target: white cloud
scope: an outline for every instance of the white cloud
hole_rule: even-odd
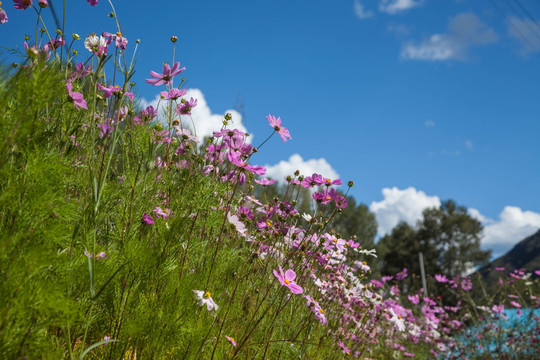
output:
[[[390,233],[392,229],[402,221],[414,226],[418,220],[422,218],[422,213],[424,209],[432,207],[439,207],[441,203],[437,196],[428,196],[423,191],[419,191],[412,187],[402,190],[395,187],[390,188],[383,188],[382,192],[384,199],[379,202],[372,202],[369,210],[375,213],[378,224],[378,231],[379,235]]]
[[[354,10],[357,17],[361,19],[365,19],[373,16],[373,12],[365,9],[363,4],[361,4],[359,0],[355,0],[354,5]]]
[[[465,140],[464,143],[467,148],[467,149],[472,150],[474,150],[474,146],[471,140]]]
[[[457,60],[463,61],[467,59],[469,48],[475,45],[483,45],[495,42],[497,41],[497,36],[495,32],[485,24],[479,20],[477,16],[471,13],[462,13],[454,17],[450,22],[448,28],[448,32],[444,34],[435,34],[419,43],[410,42],[404,45],[400,56],[405,59],[434,61]]]
[[[533,234],[540,228],[540,214],[530,211],[522,211],[519,207],[511,206],[506,206],[499,215],[499,220],[495,221],[484,216],[476,209],[469,209],[469,214],[479,220],[484,226],[484,231],[482,241],[482,246],[487,249],[493,249],[493,255],[496,257],[505,253],[511,249],[516,243]]]
[[[435,126],[435,122],[430,120],[429,120],[424,123],[425,127],[430,128],[428,127],[433,127]]]
[[[508,35],[516,39],[520,42],[522,46],[521,53],[524,55],[528,53],[535,52],[540,50],[540,22],[527,19],[521,19],[514,16],[510,16],[507,20]]]
[[[241,114],[234,110],[227,110],[222,114],[213,114],[201,90],[197,89],[189,89],[183,98],[188,100],[192,97],[197,100],[197,106],[192,109],[192,117],[198,138],[202,140],[206,136],[210,136],[214,133],[212,132],[221,129],[225,114],[228,112],[232,115],[232,124],[228,127],[238,129],[244,132],[248,132],[242,122],[242,118]],[[166,101],[160,101],[160,95],[158,94],[153,100],[149,102],[143,99],[142,103],[144,107],[151,105],[155,108],[159,108],[159,117],[162,119],[166,118],[163,113],[167,103]],[[182,116],[183,122],[182,121],[183,126],[192,130],[193,126],[191,120],[186,116]],[[248,136],[246,142],[251,143],[253,136]]]
[[[381,12],[385,12],[392,15],[397,13],[420,5],[421,4],[419,1],[409,0],[381,0],[379,3],[379,9]]]
[[[315,173],[321,174],[325,177],[333,179],[338,179],[339,175],[324,158],[304,160],[299,154],[294,154],[286,161],[281,161],[277,164],[272,166],[266,165],[267,170],[266,174],[267,176],[282,182],[289,175],[293,176],[295,171],[299,170],[302,175],[309,176]]]

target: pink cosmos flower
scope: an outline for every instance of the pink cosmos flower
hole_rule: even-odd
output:
[[[266,117],[269,122],[270,126],[279,134],[284,142],[286,142],[288,137],[288,139],[292,139],[290,135],[288,130],[284,127],[283,126],[282,128],[280,116],[276,119],[274,115],[269,115]]]
[[[225,336],[228,341],[231,342],[232,345],[235,346],[238,344],[236,343],[234,338],[233,337]]]
[[[160,74],[154,71],[150,71],[150,75],[155,79],[146,79],[146,82],[155,86],[158,86],[163,84],[168,85],[172,85],[172,78],[180,73],[185,70],[186,67],[180,68],[180,62],[176,62],[171,69],[168,63],[164,63],[163,68],[163,72],[164,73]]]
[[[278,279],[281,285],[286,287],[294,294],[300,294],[304,291],[300,286],[295,283],[296,274],[293,270],[289,269],[284,272],[282,267],[279,265],[279,274],[274,268],[273,272],[274,276]]]
[[[73,87],[71,81],[68,81],[66,85],[67,91],[68,89],[68,94],[70,98],[73,102],[76,108],[82,108],[87,109],[87,105],[86,101],[85,101],[82,93],[77,92],[73,92]]]
[[[90,65],[86,68],[85,69],[84,62],[81,62],[77,64],[76,68],[77,69],[73,71],[68,75],[68,79],[73,80],[85,77],[86,76],[92,71],[92,66]]]
[[[435,280],[438,282],[442,283],[446,283],[448,282],[448,278],[444,275],[436,274],[435,276]]]
[[[473,285],[471,280],[469,279],[471,278],[464,278],[461,283],[461,288],[465,291],[470,291],[472,289]]]
[[[175,100],[183,96],[187,93],[187,90],[185,89],[180,89],[174,88],[168,91],[162,91],[160,94],[161,98],[164,99],[171,100]]]
[[[492,308],[493,313],[504,313],[504,305],[493,305]]]
[[[39,0],[38,3],[41,8],[45,8],[48,7],[48,1],[46,0]]]
[[[124,37],[122,37],[120,32],[117,32],[115,38],[115,47],[123,50],[127,50],[126,49],[128,43],[128,40]]]
[[[164,210],[157,206],[156,206],[153,211],[156,214],[157,218],[163,218],[164,220],[168,218],[170,215],[170,210],[168,209],[164,209]]]
[[[98,4],[98,0],[87,0],[88,3],[92,6],[96,6]]]
[[[0,24],[4,24],[4,23],[8,22],[8,17],[6,13],[3,9],[0,8]]]
[[[259,180],[255,179],[254,181],[259,184],[264,186],[271,185],[277,182],[273,179],[261,178],[263,179]]]
[[[420,301],[419,296],[420,295],[417,294],[413,295],[408,295],[409,302],[410,301],[415,305],[417,305],[419,302]]]
[[[179,115],[191,115],[191,111],[196,105],[197,107],[197,100],[192,98],[190,98],[189,102],[182,99],[181,102],[176,111]]]
[[[149,106],[143,110],[140,111],[139,114],[133,117],[133,122],[137,125],[142,125],[148,122],[151,122],[157,116],[158,112],[159,111],[152,106]]]
[[[122,90],[118,85],[106,87],[98,83],[97,82],[97,87],[104,92],[105,99],[110,97],[115,93],[119,92]]]
[[[33,1],[31,0],[14,0],[14,7],[17,9],[25,10],[29,7],[32,6]]]

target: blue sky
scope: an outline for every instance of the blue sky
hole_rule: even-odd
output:
[[[484,245],[500,255],[516,242],[540,228],[540,142],[540,105],[538,87],[540,76],[540,23],[529,19],[521,6],[535,19],[540,19],[540,3],[534,0],[437,1],[433,0],[245,1],[218,1],[190,0],[153,3],[146,1],[114,1],[124,36],[128,38],[128,55],[134,50],[135,39],[140,39],[135,78],[138,95],[151,103],[161,89],[144,83],[150,70],[160,71],[163,62],[172,62],[171,34],[179,36],[175,58],[188,68],[183,74],[188,80],[188,88],[200,98],[199,121],[218,117],[243,103],[243,118],[235,112],[236,124],[253,133],[253,145],[262,142],[270,132],[265,116],[270,113],[280,117],[294,139],[284,144],[278,137],[264,146],[253,162],[269,166],[269,174],[278,178],[297,166],[306,172],[313,170],[355,181],[352,193],[358,201],[368,204],[377,215],[382,234],[402,219],[414,223],[424,207],[437,205],[441,200],[452,199],[469,208],[486,226]],[[115,21],[107,16],[111,6],[103,0],[94,8],[82,0],[67,1],[67,35],[77,31],[83,38],[91,32],[116,32]],[[9,22],[0,26],[0,47],[22,48],[23,34],[34,34],[36,16],[31,9],[24,11],[14,9],[10,0],[3,3]],[[56,9],[61,12],[62,1],[53,0]],[[13,61],[6,51],[2,49],[2,59]],[[83,56],[87,55],[81,41],[79,50]]]

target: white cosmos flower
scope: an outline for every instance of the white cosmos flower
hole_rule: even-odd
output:
[[[402,318],[396,314],[392,308],[389,308],[388,311],[391,315],[391,316],[388,320],[394,324],[398,329],[400,331],[405,331],[405,326],[404,322]]]
[[[107,46],[107,42],[105,38],[103,38],[103,36],[98,37],[96,34],[90,34],[86,39],[84,43],[85,48],[86,48],[91,52],[95,52],[99,51],[99,47],[105,47]]]
[[[208,311],[215,310],[217,311],[218,307],[218,306],[214,301],[211,296],[210,292],[208,292],[197,290],[192,290],[195,294],[197,301],[200,306],[206,305]]]
[[[366,249],[358,250],[355,249],[357,252],[363,254],[373,256],[376,258],[377,258],[376,251],[375,249],[367,250]]]

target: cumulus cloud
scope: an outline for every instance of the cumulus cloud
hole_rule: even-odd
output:
[[[530,211],[524,211],[518,207],[512,206],[506,206],[500,214],[498,220],[490,219],[484,216],[476,209],[469,209],[469,214],[477,219],[484,225],[484,229],[482,241],[482,246],[487,249],[492,249],[495,257],[503,254],[510,250],[516,243],[533,234],[540,228],[540,214]]]
[[[381,12],[385,12],[389,14],[393,15],[397,13],[420,5],[421,3],[420,1],[408,0],[381,0],[379,3],[379,9]]]
[[[289,175],[293,175],[296,170],[299,170],[302,175],[308,176],[314,173],[318,173],[328,178],[335,179],[339,178],[338,174],[324,158],[304,160],[299,154],[294,154],[286,161],[281,161],[277,164],[272,166],[266,165],[267,170],[266,174],[267,176],[282,182]]]
[[[489,44],[497,41],[497,36],[495,32],[485,24],[475,15],[471,13],[462,13],[454,17],[450,22],[448,28],[448,32],[443,34],[435,34],[420,42],[407,42],[402,48],[401,57],[410,60],[439,61],[453,60],[466,61],[469,50],[472,46]]]
[[[232,116],[232,123],[229,128],[235,128],[247,133],[247,130],[243,124],[241,114],[234,110],[227,110],[222,114],[213,114],[201,90],[197,89],[189,89],[183,98],[187,100],[193,98],[197,100],[197,106],[192,111],[192,118],[195,125],[197,136],[200,140],[207,136],[211,136],[215,130],[219,130],[222,126],[222,122],[226,113],[230,113]],[[151,105],[159,109],[159,115],[161,119],[165,119],[164,113],[167,103],[166,101],[160,101],[160,96],[159,94],[151,101],[142,100],[143,106],[147,106]],[[192,121],[186,116],[182,116],[183,122],[183,126],[193,130]],[[249,136],[246,141],[250,143],[252,140],[253,136]]]
[[[484,227],[481,242],[482,248],[491,250],[494,257],[502,255],[511,249],[516,243],[533,234],[540,229],[540,214],[532,211],[526,211],[514,206],[506,206],[501,212],[497,220],[491,219],[485,216],[478,210],[474,208],[469,208],[467,213],[481,222]],[[422,218],[423,209],[441,206],[441,200],[436,196],[428,196],[424,192],[411,187],[402,190],[395,187],[382,189],[383,200],[378,202],[372,202],[369,210],[375,213],[378,224],[378,234],[382,236],[391,232],[394,227],[402,221],[404,221],[413,226]]]
[[[428,196],[423,191],[419,191],[412,187],[402,190],[395,187],[390,188],[383,188],[382,193],[384,200],[377,202],[372,202],[369,210],[375,213],[378,224],[378,234],[381,236],[391,232],[392,229],[402,221],[414,226],[418,220],[422,218],[422,213],[424,209],[432,207],[439,207],[441,203],[440,199],[436,196]]]
[[[508,35],[518,40],[521,44],[521,53],[525,55],[532,52],[536,52],[540,50],[540,22],[527,19],[521,19],[515,16],[511,16],[506,20],[508,31]]]
[[[365,9],[363,4],[358,0],[355,0],[354,5],[354,10],[357,17],[361,19],[365,19],[373,16],[373,12]]]

